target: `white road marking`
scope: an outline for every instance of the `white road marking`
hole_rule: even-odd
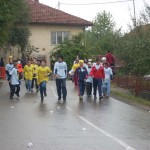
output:
[[[66,106],[66,109],[71,112],[73,111],[70,107]]]
[[[57,95],[53,87],[51,85],[52,92],[55,98],[57,98]]]
[[[92,127],[106,136],[110,138],[114,141],[121,145],[122,146],[127,150],[136,150],[130,146],[123,141],[119,139],[108,133],[102,129],[101,129],[88,120],[81,116],[78,116],[79,118],[80,119]]]
[[[123,141],[119,139],[108,133],[102,129],[101,129],[95,125],[91,122],[89,121],[85,118],[81,116],[78,116],[79,118],[80,119],[92,127],[106,136],[110,138],[114,141],[121,145],[121,146],[125,148],[125,150],[136,150],[133,148]],[[56,97],[57,99],[57,95],[53,87],[51,86],[52,91],[55,98]],[[66,109],[71,112],[73,111],[70,107],[66,106]]]

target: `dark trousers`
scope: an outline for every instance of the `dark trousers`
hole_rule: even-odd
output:
[[[88,82],[86,82],[86,89],[87,95],[91,95],[92,93],[92,83]]]
[[[78,82],[79,90],[79,96],[83,96],[84,94],[85,88],[85,84],[86,86],[84,79],[83,81],[79,80]]]
[[[20,89],[20,85],[19,84],[17,85],[11,85],[11,92],[10,97],[13,97],[15,93],[16,94],[19,95]]]
[[[98,88],[99,96],[102,96],[102,79],[100,78],[96,79],[98,78],[94,78],[93,81],[93,85],[94,91],[93,95],[96,96],[97,92],[97,88]]]
[[[66,83],[66,79],[56,79],[56,84],[58,97],[61,98],[61,92],[63,95],[63,99],[66,99],[67,94]]]
[[[32,81],[31,89],[33,89],[34,85],[35,82],[35,84],[36,89],[38,89],[37,78],[33,78]]]
[[[11,83],[9,81],[10,93],[11,91]]]
[[[45,94],[46,96],[46,86],[47,82],[46,81],[42,81],[44,82],[41,82],[39,86],[40,86],[40,91],[41,99],[45,98],[44,97]]]

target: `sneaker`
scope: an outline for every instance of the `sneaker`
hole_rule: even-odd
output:
[[[100,102],[103,98],[103,96],[100,96],[99,98]]]
[[[10,95],[10,99],[13,99],[12,95],[11,97]]]
[[[98,97],[94,96],[94,100],[98,99],[96,98]]]
[[[106,94],[106,98],[109,98],[108,94],[107,96]]]
[[[47,93],[44,93],[44,96],[47,97]]]
[[[62,100],[60,99],[62,98],[58,97],[58,101]]]
[[[82,101],[83,101],[83,96],[79,96],[79,100]]]
[[[16,93],[14,94],[18,97],[20,97],[20,95]]]
[[[45,101],[44,100],[44,98],[41,98],[41,102]]]
[[[20,95],[15,93],[17,97],[20,97]]]
[[[63,101],[66,102],[66,98],[63,98]]]

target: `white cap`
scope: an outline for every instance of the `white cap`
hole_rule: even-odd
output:
[[[106,61],[106,57],[102,57],[101,61],[102,59],[102,61]]]

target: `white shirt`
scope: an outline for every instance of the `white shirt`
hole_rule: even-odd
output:
[[[56,62],[54,66],[54,74],[57,74],[60,78],[61,79],[68,77],[67,76],[67,64],[64,62]]]
[[[11,84],[14,85],[18,85],[19,83],[18,73],[16,68],[13,68],[9,74],[11,75]]]
[[[112,69],[110,67],[106,68],[104,66],[105,78],[104,82],[110,81],[110,77],[113,73],[112,74]]]

